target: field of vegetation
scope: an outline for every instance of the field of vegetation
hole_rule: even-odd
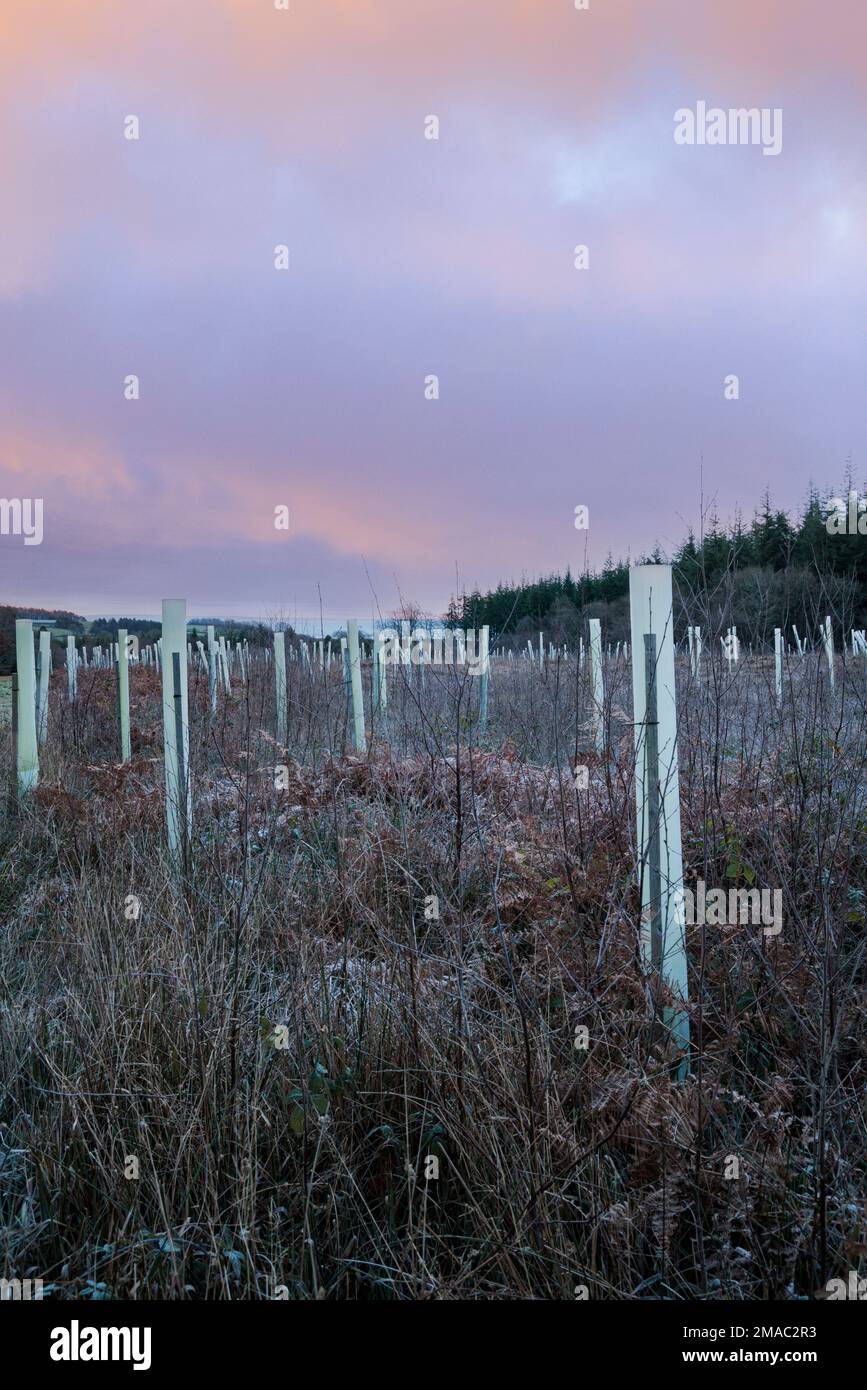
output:
[[[153,669],[131,670],[132,762],[118,764],[113,673],[80,670],[77,704],[68,705],[64,671],[55,672],[38,791],[0,813],[0,1274],[42,1277],[54,1297],[372,1299],[807,1299],[864,1260],[867,1043],[863,1026],[867,932],[867,672],[838,653],[835,689],[819,654],[787,657],[782,709],[775,707],[773,656],[745,655],[730,671],[711,635],[700,680],[677,658],[685,883],[781,889],[784,927],[775,938],[750,925],[688,927],[692,1052],[689,1076],[678,1081],[672,1044],[654,1019],[656,992],[641,957],[630,666],[623,658],[606,661],[606,753],[591,752],[587,674],[573,658],[493,663],[488,728],[478,729],[478,682],[458,667],[391,672],[387,713],[370,717],[371,673],[365,669],[369,748],[353,752],[342,673],[290,660],[288,743],[276,746],[274,673],[259,652],[211,717],[205,672],[189,672],[194,836],[182,877],[166,858],[160,683]],[[586,790],[575,784],[576,763],[590,769]],[[0,774],[12,783],[8,734]]]

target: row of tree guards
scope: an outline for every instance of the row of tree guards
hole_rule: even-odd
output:
[[[686,1074],[689,1038],[677,741],[671,566],[647,565],[630,569],[630,644],[623,644],[623,657],[632,655],[638,867],[642,903],[641,952],[657,990],[655,1015],[683,1055],[678,1074]],[[187,641],[186,600],[164,600],[162,607],[162,637],[156,645],[140,650],[123,628],[112,650],[93,665],[110,664],[116,669],[119,748],[122,762],[130,759],[129,662],[153,666],[161,673],[164,744],[167,838],[172,859],[181,871],[187,864],[193,826],[189,752],[188,671],[197,659],[208,674],[210,708],[216,713],[219,685],[229,691],[232,664],[246,681],[251,657],[246,643],[236,643],[234,650],[208,626],[207,643]],[[32,620],[16,621],[17,672],[12,690],[17,793],[30,793],[39,783],[39,746],[47,739],[51,634],[40,631],[38,679]],[[362,686],[362,653],[357,620],[349,620],[340,648],[355,751],[364,755],[367,747]],[[592,743],[600,755],[605,753],[602,623],[589,619],[589,649]],[[288,728],[287,649],[285,632],[277,631],[264,661],[274,667],[277,744],[286,747]],[[381,634],[372,644],[372,707],[374,716],[388,709],[387,654]],[[490,668],[488,627],[482,628],[473,667],[479,678],[479,724],[487,723]],[[288,658],[325,667],[333,658],[322,639],[311,651],[306,641]],[[67,688],[70,703],[76,700],[79,659],[72,636],[67,641]],[[688,627],[689,664],[693,676],[700,677],[702,662],[701,628]],[[777,701],[782,702],[783,636],[775,629],[775,675]],[[827,618],[821,634],[833,687],[834,669],[831,619]],[[741,657],[735,628],[720,641],[730,666]],[[403,622],[398,660],[409,662],[410,623]],[[852,650],[867,657],[864,631],[852,634]],[[527,660],[544,665],[546,654],[540,633],[538,657],[531,642]],[[658,991],[664,983],[671,1003],[662,1008]],[[798,653],[806,649],[795,631]],[[558,649],[549,646],[547,656],[558,656]]]

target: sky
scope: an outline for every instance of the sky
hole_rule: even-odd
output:
[[[778,505],[796,510],[812,482],[838,486],[849,460],[859,483],[866,475],[867,5],[841,0],[588,0],[403,0],[243,0],[2,0],[0,25],[0,499],[43,499],[42,544],[0,533],[0,602],[127,616],[158,613],[162,597],[186,597],[190,613],[334,621],[413,605],[440,614],[453,592],[673,547],[708,513],[751,515],[767,487]],[[676,111],[710,108],[778,110],[782,145],[676,143]],[[589,529],[575,529],[575,507],[589,508]],[[276,508],[288,508],[288,528],[275,527]]]

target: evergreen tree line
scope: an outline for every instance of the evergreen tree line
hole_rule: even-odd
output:
[[[675,635],[682,641],[688,624],[697,624],[711,638],[736,625],[740,642],[761,647],[772,643],[774,627],[781,627],[788,642],[793,643],[792,625],[813,644],[817,639],[819,626],[830,613],[838,643],[854,628],[867,627],[867,535],[856,532],[829,533],[827,500],[812,490],[804,508],[794,520],[785,512],[772,507],[768,494],[748,527],[739,516],[726,527],[714,516],[700,539],[692,531],[672,557],[664,555],[658,547],[637,563],[672,562],[675,593]],[[529,637],[536,644],[540,630],[554,643],[573,642],[586,633],[587,618],[602,618],[604,642],[629,641],[629,563],[608,556],[600,573],[554,575],[515,583],[501,583],[493,591],[465,593],[450,603],[446,621],[461,627],[491,627],[491,643],[522,649]],[[851,485],[847,483],[840,495],[845,500]]]

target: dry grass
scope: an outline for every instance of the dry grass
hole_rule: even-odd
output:
[[[158,682],[147,669],[132,673],[134,763],[114,766],[111,674],[81,672],[79,705],[67,707],[63,673],[54,676],[52,721],[39,794],[3,821],[0,881],[0,1272],[39,1275],[61,1296],[272,1298],[283,1285],[291,1298],[488,1299],[600,1297],[763,1298],[811,1296],[827,1278],[857,1267],[864,1245],[865,731],[864,672],[843,671],[833,697],[813,657],[793,669],[783,717],[776,719],[763,662],[744,663],[734,677],[715,667],[699,687],[682,671],[681,767],[686,881],[782,887],[786,925],[776,940],[748,926],[690,931],[693,1072],[683,1084],[672,1079],[673,1054],[652,1024],[651,987],[639,955],[628,669],[608,667],[610,759],[585,754],[591,789],[576,794],[569,767],[586,743],[586,692],[571,662],[546,671],[494,669],[489,732],[478,743],[473,682],[427,671],[425,689],[399,684],[367,757],[347,752],[343,682],[290,665],[290,734],[286,755],[275,748],[272,682],[259,665],[210,722],[200,676],[191,690],[196,832],[189,879],[178,884],[164,855]],[[290,767],[288,790],[274,790],[274,762]],[[576,1026],[588,1027],[589,1049],[575,1048]],[[728,1156],[739,1158],[740,1178],[726,1178]]]
[[[11,677],[0,677],[0,729],[11,725],[12,695],[12,684]]]

